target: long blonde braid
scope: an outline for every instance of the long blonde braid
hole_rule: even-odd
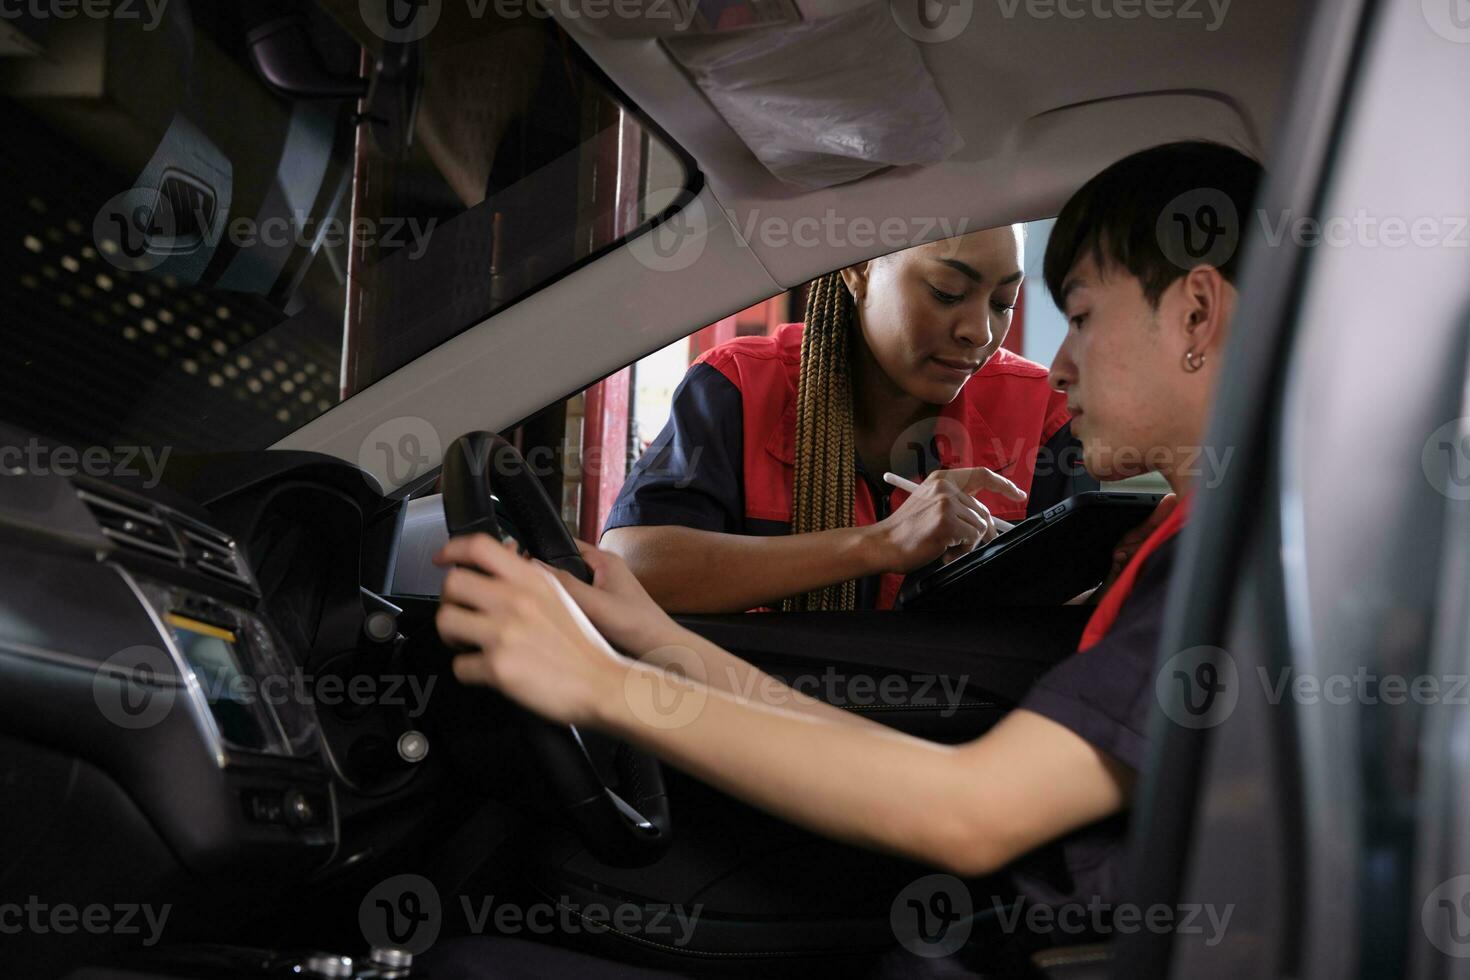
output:
[[[800,358],[792,526],[795,535],[852,526],[856,473],[854,463],[855,443],[849,354],[856,325],[856,308],[839,272],[814,279],[809,290]],[[783,600],[782,610],[850,610],[856,607],[856,580],[848,580]]]

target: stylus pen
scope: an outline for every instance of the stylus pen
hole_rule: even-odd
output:
[[[918,492],[920,488],[919,485],[910,480],[897,475],[891,472],[885,472],[883,475],[883,481],[896,488],[901,489],[911,494]]]
[[[883,481],[896,488],[901,489],[911,494],[915,493],[920,489],[919,485],[912,481],[891,472],[884,472]],[[1009,530],[1014,526],[1009,522],[991,515],[991,519],[997,532],[1002,533]]]

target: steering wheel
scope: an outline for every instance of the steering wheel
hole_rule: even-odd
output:
[[[666,851],[672,840],[670,813],[660,765],[655,757],[599,733],[551,723],[525,711],[525,733],[534,757],[541,765],[564,812],[589,852],[607,864],[638,867],[653,862]],[[442,470],[443,507],[450,536],[485,533],[502,538],[497,509],[514,527],[517,539],[531,556],[590,583],[593,577],[544,488],[513,445],[493,433],[478,430],[460,437],[448,448]]]

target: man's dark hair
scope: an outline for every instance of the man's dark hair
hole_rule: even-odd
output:
[[[1043,276],[1053,300],[1062,306],[1065,277],[1083,254],[1090,254],[1101,270],[1121,269],[1137,278],[1149,303],[1156,307],[1165,289],[1197,264],[1213,264],[1233,284],[1236,280],[1241,239],[1263,172],[1260,164],[1234,148],[1208,141],[1186,141],[1160,145],[1123,158],[1094,176],[1065,204],[1051,232],[1044,259]]]

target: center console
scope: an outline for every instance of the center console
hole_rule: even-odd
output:
[[[277,829],[296,835],[304,844],[321,845],[331,841],[333,808],[332,797],[321,759],[321,733],[308,694],[300,684],[300,673],[271,626],[259,613],[190,588],[122,572],[146,607],[183,683],[182,690],[200,720],[213,757],[237,785],[239,809],[254,836],[275,837]]]

